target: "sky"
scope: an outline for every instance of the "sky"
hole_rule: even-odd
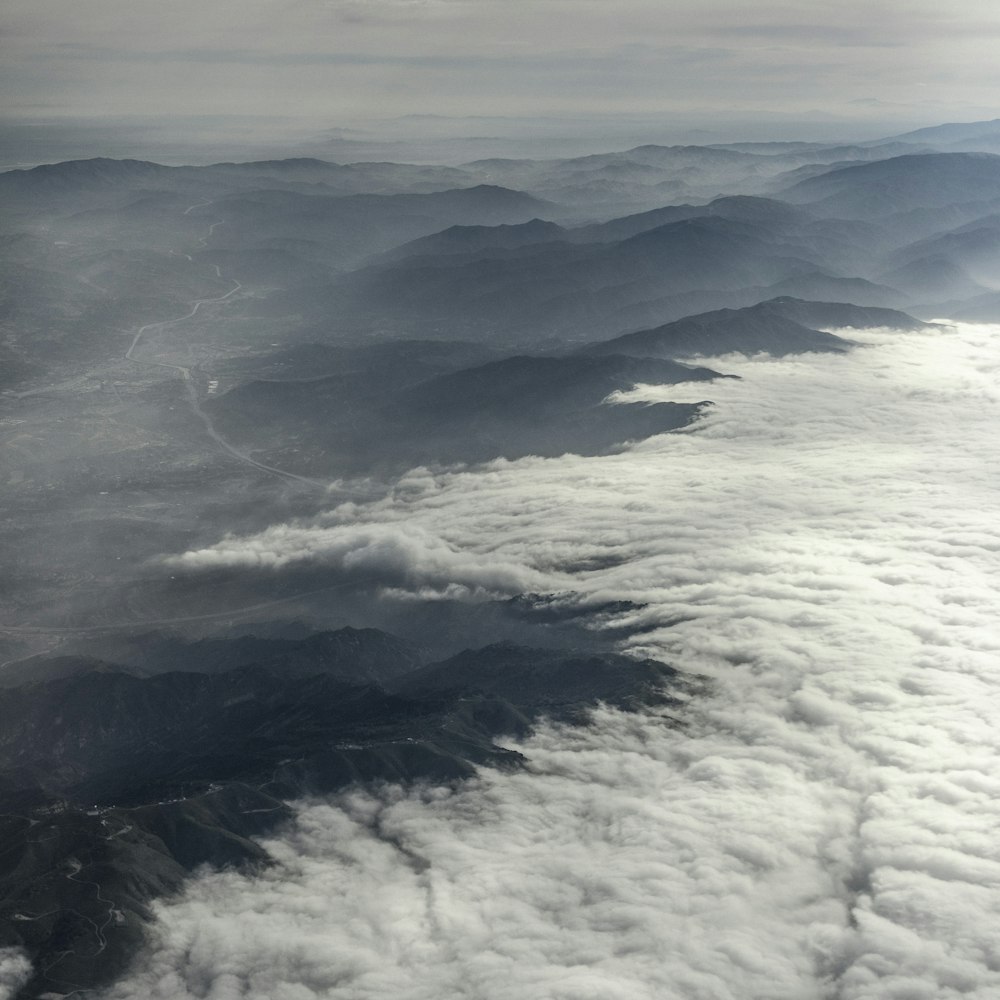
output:
[[[1000,82],[1000,8],[991,0],[851,0],[774,3],[727,0],[292,0],[175,0],[154,4],[122,0],[9,0],[2,16],[4,114],[14,117],[212,115],[285,116],[329,124],[416,114],[511,116],[622,114],[828,115],[860,120],[898,117],[914,124],[991,117]]]
[[[437,473],[414,469],[388,497],[173,556],[170,570],[196,574],[220,565],[273,571],[314,562],[380,579],[387,591],[475,600],[537,588],[592,608],[630,602],[605,622],[627,632],[626,647],[711,679],[712,693],[676,707],[628,714],[600,709],[586,728],[544,726],[516,747],[529,761],[522,772],[490,771],[458,788],[366,788],[299,804],[296,822],[266,843],[277,864],[260,873],[206,872],[175,899],[159,902],[148,947],[105,999],[398,1000],[745,1000],[990,1000],[1000,994],[1000,843],[1000,760],[997,591],[1000,575],[995,444],[1000,401],[997,327],[962,325],[913,331],[849,331],[866,345],[843,355],[713,359],[712,367],[742,376],[711,385],[715,405],[696,426],[605,457],[529,458]],[[703,384],[638,388],[607,402],[703,398]]]

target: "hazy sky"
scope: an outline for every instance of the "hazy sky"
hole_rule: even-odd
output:
[[[5,5],[2,79],[6,113],[32,117],[62,115],[257,114],[300,116],[332,124],[356,118],[427,112],[452,115],[535,115],[584,112],[766,111],[795,113],[817,110],[852,116],[915,115],[930,122],[990,117],[1000,79],[996,53],[1000,37],[1000,7],[992,0],[854,0],[772,3],[725,0],[235,0],[170,0],[156,4],[124,0],[11,0]]]

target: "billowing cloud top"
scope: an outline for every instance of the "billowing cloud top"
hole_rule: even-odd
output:
[[[599,710],[590,728],[544,728],[520,747],[531,765],[517,775],[488,772],[459,790],[353,792],[328,802],[302,803],[295,826],[269,844],[279,865],[253,878],[229,872],[203,877],[180,900],[161,906],[154,941],[113,997],[465,998],[633,998],[840,1000],[987,998],[999,995],[1000,765],[997,597],[1000,569],[995,443],[1000,409],[1000,328],[964,327],[864,334],[870,345],[845,356],[726,362],[744,378],[714,387],[718,405],[700,426],[607,458],[528,460],[435,477],[415,472],[393,498],[187,555],[187,563],[284,567],[305,559],[366,571],[398,590],[548,587],[597,604],[616,597],[644,605],[616,621],[634,629],[630,648],[718,678],[718,696],[690,706],[682,731],[654,712],[630,716]]]

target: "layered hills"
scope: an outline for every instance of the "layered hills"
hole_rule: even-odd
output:
[[[707,383],[722,376],[714,370],[667,361],[614,354],[602,357],[515,356],[405,384],[396,383],[388,393],[378,373],[368,377],[362,372],[296,381],[249,381],[211,402],[212,417],[234,440],[265,450],[276,460],[313,473],[336,470],[359,472],[398,470],[411,465],[483,461],[496,457],[604,453],[630,441],[683,427],[695,417],[704,404],[608,405],[605,398],[638,382],[665,384]]]
[[[182,577],[169,557],[277,524],[308,521],[341,500],[381,499],[405,470],[507,458],[614,453],[643,438],[692,426],[727,373],[723,356],[850,352],[866,328],[917,329],[939,316],[1000,321],[1000,161],[996,121],[935,128],[865,143],[742,143],[723,146],[640,146],[614,153],[542,160],[489,159],[453,166],[289,159],[178,168],[136,160],[80,160],[0,173],[2,224],[0,307],[5,572],[0,594],[0,946],[23,946],[36,965],[23,997],[75,994],[114,978],[140,944],[152,900],[177,890],[199,865],[268,865],[260,839],[290,816],[289,800],[372,782],[458,782],[485,766],[519,768],[524,760],[503,744],[549,719],[582,723],[598,702],[628,710],[657,703],[668,726],[705,686],[662,663],[617,656],[591,637],[587,649],[494,644],[476,609],[408,595],[406,641],[383,630],[393,596],[310,566],[299,577],[219,571],[206,581]],[[520,597],[551,644],[564,607],[557,594]],[[620,395],[638,384],[678,386],[683,403],[623,403]],[[301,612],[317,627],[284,634],[279,626]],[[449,614],[463,626],[438,636]],[[263,620],[261,635],[238,623]]]
[[[569,228],[539,221],[523,226],[449,230],[401,247],[325,287],[305,285],[273,303],[287,309],[293,296],[307,315],[326,315],[336,304],[342,325],[361,331],[376,323],[383,331],[414,331],[524,345],[530,337],[588,341],[718,308],[738,308],[782,296],[915,310],[929,317],[940,313],[937,303],[983,293],[996,264],[992,219],[1000,190],[1000,159],[983,154],[926,154],[834,170],[795,185],[784,194],[800,203],[794,206],[768,197],[721,197],[701,206],[674,206],[596,224]],[[922,199],[927,187],[934,187],[935,197]]]
[[[4,849],[0,880],[0,945],[26,948],[37,970],[24,995],[92,988],[121,972],[140,943],[151,899],[178,888],[189,871],[205,863],[218,866],[268,864],[267,854],[253,839],[290,817],[286,800],[372,780],[453,782],[471,775],[477,766],[520,767],[521,757],[494,741],[503,734],[524,734],[542,717],[581,720],[598,701],[628,709],[643,705],[679,706],[703,685],[656,661],[499,645],[461,652],[447,661],[400,671],[401,640],[371,631],[343,630],[283,646],[247,637],[190,648],[191,661],[210,668],[208,673],[172,671],[142,678],[150,664],[88,666],[61,678],[22,683],[0,698],[0,763],[9,813],[0,820]],[[356,679],[373,674],[393,678],[384,685]],[[268,665],[228,668],[248,657]],[[52,672],[36,661],[39,676]]]
[[[750,355],[763,352],[774,357],[810,352],[842,352],[853,346],[850,340],[825,331],[829,329],[889,327],[895,329],[915,329],[923,325],[912,317],[896,310],[856,306],[852,304],[807,301],[788,297],[780,297],[740,309],[722,309],[689,317],[649,330],[639,331],[583,348],[586,354],[627,354],[648,357],[685,358],[736,353]]]
[[[327,314],[336,301],[342,324],[362,328],[374,322],[387,329],[433,331],[467,339],[524,343],[529,335],[589,339],[610,326],[624,309],[652,300],[680,301],[695,293],[725,297],[750,287],[764,287],[823,268],[806,246],[790,240],[782,228],[769,227],[715,214],[704,214],[657,226],[608,242],[547,241],[487,254],[481,248],[470,254],[421,255],[363,269],[343,277],[326,288],[300,288],[277,297],[274,303],[286,309],[292,297],[313,315]]]
[[[795,204],[807,204],[814,213],[842,218],[875,219],[899,213],[914,211],[925,212],[950,206],[994,202],[1000,198],[1000,157],[987,153],[937,153],[901,156],[872,163],[845,166],[802,181],[783,192],[785,198]]]
[[[410,360],[410,378],[400,369],[389,379],[382,370],[359,370],[304,379],[249,380],[208,404],[215,421],[232,439],[259,450],[272,461],[312,474],[337,471],[384,475],[417,464],[434,465],[536,455],[603,454],[630,442],[685,427],[711,402],[710,382],[725,377],[717,370],[692,364],[689,359],[734,353],[782,355],[817,351],[842,352],[854,346],[849,338],[826,331],[880,327],[915,330],[922,322],[897,310],[840,303],[807,301],[786,296],[743,308],[715,310],[579,348],[575,353],[557,355],[518,355],[468,367],[457,366],[422,380],[413,360],[428,344],[398,342]],[[610,404],[607,398],[640,383],[665,385],[704,384],[705,400],[696,403]]]

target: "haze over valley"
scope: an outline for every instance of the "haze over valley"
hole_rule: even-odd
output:
[[[165,20],[140,48],[152,75],[214,67],[216,106],[174,79],[190,109],[143,116],[160,97],[117,90],[116,105],[85,119],[50,83],[20,70],[10,119],[0,123],[0,999],[90,996],[113,1000],[987,1000],[998,995],[1000,535],[995,454],[1000,414],[1000,119],[943,110],[978,107],[956,82],[941,89],[939,120],[893,95],[841,100],[820,60],[800,104],[759,113],[769,91],[747,72],[748,102],[630,108],[603,57],[537,51],[537,34],[523,34],[506,107],[493,115],[493,76],[508,69],[487,35],[469,33],[469,65],[435,50],[410,51],[413,18],[440,18],[441,33],[467,31],[484,6],[326,4],[346,37],[387,39],[379,57],[310,49],[304,34],[293,57],[209,10],[190,12],[202,34],[189,50]],[[91,24],[67,41],[49,9],[17,16],[15,62],[60,55],[96,108],[131,64],[130,49],[98,45]],[[708,60],[722,81],[771,50],[777,80],[806,36],[746,13],[746,37],[710,50],[720,31],[683,3],[676,12],[676,60]],[[354,113],[323,116],[304,87],[297,119],[282,117],[289,67],[365,79]],[[640,36],[655,10],[636,2],[619,33],[633,83],[654,72]],[[563,113],[528,100],[543,63],[583,87]],[[233,66],[255,65],[274,90],[251,115],[238,111]],[[425,87],[418,112],[373,72],[386,61]],[[440,66],[481,87],[482,107],[450,105]],[[819,34],[852,53],[869,45],[824,23]],[[919,17],[907,38],[922,52],[934,34]],[[547,4],[527,5],[530,25],[552,28]],[[373,115],[369,93],[397,94]]]

